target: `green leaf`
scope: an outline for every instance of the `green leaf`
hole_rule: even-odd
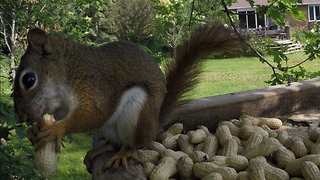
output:
[[[247,0],[247,1],[250,5],[252,8],[255,4],[255,2],[253,0]]]
[[[26,132],[27,127],[24,125],[18,125],[20,126],[16,126],[15,129],[16,133],[20,139],[22,139],[26,137],[27,137]]]
[[[298,6],[293,6],[291,10],[289,12],[292,18],[296,20],[300,20],[308,22],[307,21],[307,20],[305,16],[305,13],[298,8]]]

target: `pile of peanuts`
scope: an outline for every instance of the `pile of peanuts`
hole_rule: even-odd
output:
[[[174,124],[159,136],[158,141],[151,142],[145,150],[138,150],[138,156],[142,162],[147,177],[152,180],[169,179],[180,179],[184,180],[195,179],[209,180],[207,179],[224,180],[244,180],[248,179],[253,180],[269,179],[276,180],[285,180],[289,179],[296,180],[300,179],[313,180],[320,180],[320,128],[318,127],[308,130],[308,132],[299,136],[290,136],[284,128],[281,120],[276,118],[271,118],[253,117],[246,115],[242,115],[238,120],[224,121],[219,123],[215,133],[211,133],[205,126],[199,126],[196,130],[183,133],[183,124],[178,123]]]

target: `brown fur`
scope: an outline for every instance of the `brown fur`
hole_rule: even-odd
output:
[[[124,92],[133,87],[141,87],[148,95],[140,110],[134,137],[128,144],[122,144],[122,146],[128,146],[132,149],[143,147],[157,136],[159,124],[163,125],[168,114],[179,105],[182,95],[193,87],[200,72],[199,65],[211,52],[231,52],[238,44],[238,40],[222,26],[211,27],[205,26],[196,30],[189,40],[185,41],[182,45],[177,47],[175,51],[174,60],[166,66],[166,78],[150,56],[136,45],[125,41],[110,43],[100,47],[88,47],[56,35],[47,34],[39,29],[30,30],[28,34],[29,45],[26,52],[21,59],[14,85],[13,97],[15,109],[20,121],[39,121],[43,114],[48,113],[54,114],[59,121],[46,128],[42,128],[37,132],[31,132],[29,137],[33,143],[41,142],[37,148],[41,148],[50,141],[57,140],[57,150],[60,150],[61,138],[67,134],[85,132],[101,128],[107,122],[117,109]],[[21,80],[25,72],[30,72],[36,75],[36,84],[29,89],[22,87]],[[118,133],[128,133],[124,131]]]
[[[163,102],[161,112],[161,116],[160,120],[162,124],[168,123],[166,121],[167,115],[171,113],[177,106],[181,105],[181,101],[179,101],[185,93],[191,90],[198,81],[197,77],[201,72],[201,64],[208,56],[215,52],[232,53],[239,45],[239,41],[232,33],[230,29],[226,29],[223,25],[219,25],[213,27],[209,26],[205,26],[201,27],[194,31],[189,40],[184,41],[184,43],[176,48],[174,56],[174,60],[166,66],[166,77],[167,81],[166,88],[168,93],[166,95]]]

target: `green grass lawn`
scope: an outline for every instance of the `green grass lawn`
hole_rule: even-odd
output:
[[[76,134],[71,136],[76,140],[71,141],[73,143],[65,142],[64,143],[65,148],[62,148],[61,152],[58,156],[58,165],[57,174],[52,178],[50,179],[55,180],[81,180],[92,179],[90,174],[88,173],[87,173],[85,165],[83,164],[83,160],[85,156],[87,151],[89,151],[92,147],[92,135],[88,134]]]
[[[268,80],[272,72],[270,68],[266,64],[262,64],[257,58],[233,58],[235,59],[211,60],[206,61],[203,67],[204,71],[200,79],[200,84],[190,93],[189,93],[187,98],[196,98],[242,91],[266,87],[270,85],[263,82]],[[80,144],[76,143],[65,143],[65,147],[59,155],[58,164],[58,172],[52,180],[79,179],[91,179],[91,175],[86,172],[85,167],[82,161],[86,153],[92,147],[92,137],[89,135],[73,135],[78,140]],[[314,61],[312,62],[308,62],[303,66],[310,71],[318,71],[320,66],[320,61]],[[296,53],[288,56],[290,57],[289,64],[293,64],[298,62],[305,58],[302,53]]]
[[[203,72],[200,78],[200,83],[195,87],[193,91],[188,94],[186,98],[190,99],[225,94],[243,91],[266,87],[269,86],[265,81],[269,80],[271,76],[272,72],[271,68],[266,64],[261,63],[258,58],[254,57],[248,58],[237,58],[227,59],[209,60],[205,62],[203,68]],[[307,57],[301,52],[296,53],[287,55],[289,58],[288,65],[291,66],[305,59]],[[320,71],[320,64],[319,59],[315,61],[308,61],[302,65],[309,71]],[[265,57],[270,62],[272,62],[272,57]]]

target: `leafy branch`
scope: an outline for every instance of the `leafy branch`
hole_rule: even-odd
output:
[[[308,61],[310,61],[314,59],[319,56],[320,47],[319,46],[319,42],[316,41],[314,44],[309,43],[311,44],[307,45],[308,49],[306,49],[306,54],[310,54],[307,58],[300,62],[294,65],[290,66],[283,67],[280,63],[284,58],[287,62],[287,58],[288,59],[286,55],[280,52],[276,51],[273,52],[274,57],[274,61],[278,63],[278,65],[276,66],[272,65],[269,61],[265,59],[263,55],[258,52],[248,41],[246,41],[240,33],[233,20],[231,16],[231,13],[225,1],[226,0],[221,0],[222,4],[225,11],[232,27],[234,29],[235,33],[245,45],[249,47],[256,55],[260,60],[262,63],[266,63],[272,70],[273,74],[272,77],[274,77],[277,84],[284,84],[283,78],[284,80],[284,74],[281,79],[280,75],[275,71],[278,70],[284,73],[288,72],[289,70],[299,66]],[[263,11],[267,12],[272,6],[276,1],[273,1],[272,3],[267,6],[263,7],[261,6],[259,7],[263,9]],[[252,7],[254,3],[254,2],[250,0],[247,0]],[[296,12],[298,10],[294,9],[289,9]],[[293,18],[298,18],[301,16],[296,16]],[[294,13],[289,13],[292,14]],[[270,80],[269,83],[271,82]]]

